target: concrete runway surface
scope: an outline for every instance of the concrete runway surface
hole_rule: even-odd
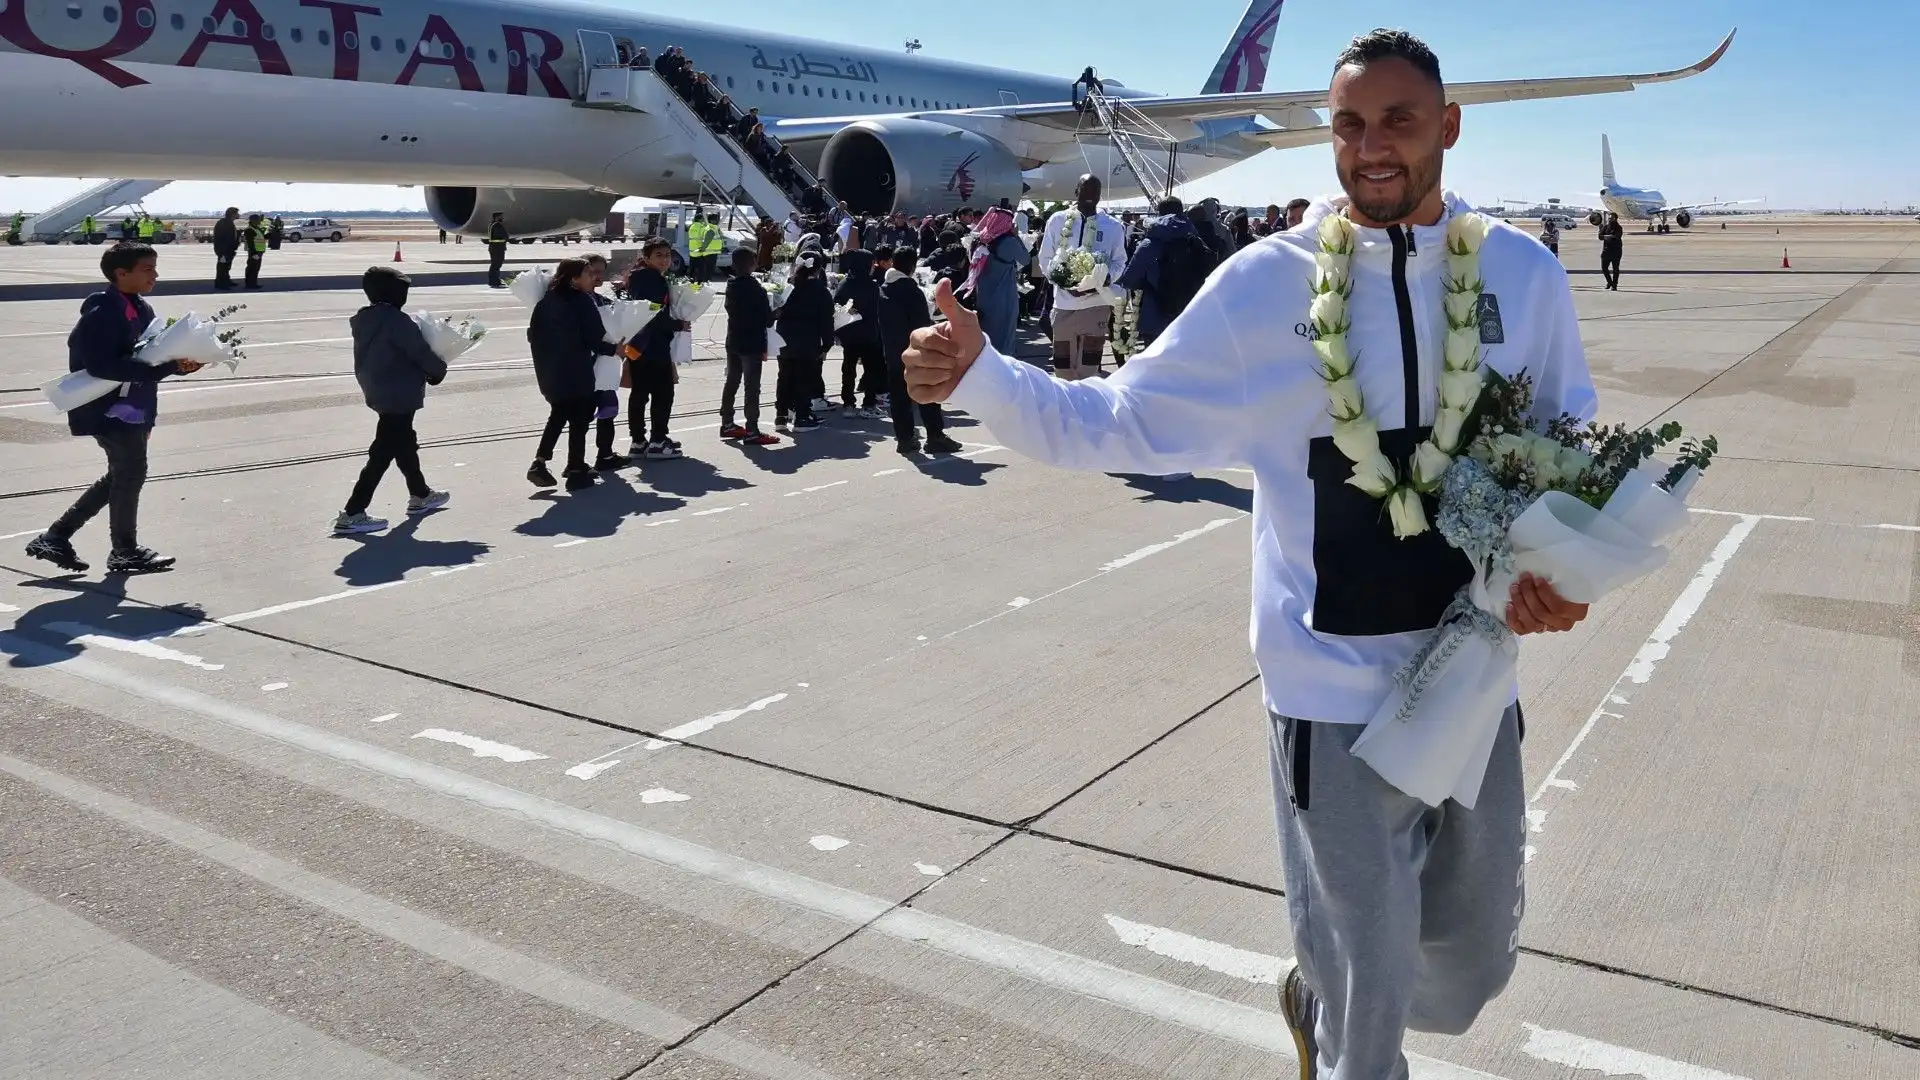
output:
[[[141,539],[182,560],[171,575],[105,580],[105,518],[78,538],[93,573],[51,578],[19,551],[101,468],[33,389],[62,370],[73,300],[0,304],[0,934],[0,1077],[50,1077],[1272,1078],[1292,1068],[1275,989],[1289,954],[1265,766],[1265,729],[1246,641],[1250,476],[1227,472],[1171,483],[1049,470],[1016,458],[959,416],[960,457],[900,459],[883,423],[848,419],[752,453],[718,441],[712,319],[676,406],[688,460],[648,463],[579,498],[535,494],[522,478],[543,413],[524,354],[525,313],[503,294],[465,285],[415,288],[413,307],[482,316],[496,331],[431,397],[420,421],[428,479],[455,495],[448,510],[357,540],[327,536],[373,428],[350,375],[351,288],[247,294],[251,362],[166,384]],[[1466,1037],[1411,1039],[1415,1077],[1910,1080],[1920,1072],[1920,872],[1913,854],[1920,785],[1920,226],[1841,219],[1629,236],[1622,289],[1601,292],[1591,228],[1563,243],[1606,421],[1677,419],[1723,444],[1667,567],[1603,603],[1577,632],[1528,641],[1523,652],[1532,855],[1518,976]],[[6,281],[87,280],[85,253],[0,248]],[[374,247],[284,250],[266,277],[357,273]],[[165,251],[163,277],[211,276],[209,253]],[[403,485],[390,474],[373,512],[403,522]]]

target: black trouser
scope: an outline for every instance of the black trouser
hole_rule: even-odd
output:
[[[718,258],[717,253],[692,257],[690,275],[692,280],[696,282],[706,282],[712,279],[716,269]]]
[[[796,420],[812,416],[813,382],[818,378],[823,358],[817,354],[804,353],[789,347],[782,350],[777,363],[776,396],[776,416],[783,419],[790,416]]]
[[[651,442],[668,438],[670,419],[676,391],[675,366],[668,355],[643,355],[641,359],[630,364],[631,388],[628,401],[628,418],[631,437],[637,443],[647,442],[647,419],[651,420],[652,431]]]
[[[419,459],[417,435],[413,425],[414,411],[379,414],[374,440],[369,448],[366,463],[343,510],[349,516],[365,512],[389,466],[397,465],[407,485],[409,496],[422,499],[433,491],[425,481]]]
[[[917,412],[920,424],[924,425],[929,439],[942,435],[944,431],[944,419],[940,404],[916,404],[911,398],[907,388],[903,361],[898,357],[889,357],[886,364],[890,390],[890,410],[896,438],[901,441],[918,441],[914,416]]]
[[[552,404],[550,413],[536,451],[536,461],[544,463],[552,458],[563,426],[567,429],[568,445],[567,472],[584,469],[587,431],[593,420],[595,409],[594,398],[590,395],[579,399]]]
[[[232,288],[234,284],[231,277],[231,270],[237,252],[229,252],[216,255],[216,269],[215,288]]]
[[[506,244],[488,241],[489,255],[488,283],[490,287],[497,288],[502,286],[501,273],[506,253]]]
[[[55,539],[68,540],[103,508],[109,509],[110,533],[113,552],[125,552],[137,548],[137,517],[139,496],[148,472],[148,442],[152,428],[107,420],[94,438],[106,454],[107,472],[85,490],[48,531]]]
[[[1601,267],[1607,288],[1617,289],[1620,272],[1620,265],[1622,253],[1620,249],[1608,249],[1603,247],[1601,259]]]
[[[248,251],[245,267],[245,285],[249,288],[259,288],[259,278],[264,252]]]
[[[856,390],[860,396],[860,406],[868,408],[873,407],[886,379],[882,354],[877,342],[843,344],[842,377],[842,401],[849,407],[854,406]]]
[[[743,405],[746,429],[757,433],[761,387],[761,374],[765,356],[759,353],[745,354],[729,352],[721,406],[722,429],[733,426],[736,399],[744,384],[745,400]]]

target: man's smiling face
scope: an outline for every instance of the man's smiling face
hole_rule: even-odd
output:
[[[1427,225],[1429,213],[1437,221],[1442,161],[1459,136],[1459,107],[1446,102],[1443,86],[1412,64],[1395,56],[1360,65],[1348,64],[1337,69],[1330,88],[1331,130],[1339,181],[1350,199],[1350,211],[1359,225],[1386,226],[1413,217]]]

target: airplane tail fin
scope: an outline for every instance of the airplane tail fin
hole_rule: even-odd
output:
[[[1269,58],[1284,0],[1252,0],[1200,92],[1204,94],[1243,92],[1255,92],[1264,89]]]
[[[1609,138],[1603,132],[1601,161],[1603,186],[1609,188],[1616,186],[1615,169],[1611,153]]]

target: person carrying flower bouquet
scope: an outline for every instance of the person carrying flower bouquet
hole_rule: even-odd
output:
[[[88,297],[82,304],[80,318],[69,337],[69,370],[127,384],[125,395],[110,394],[74,408],[66,414],[72,435],[93,438],[105,454],[108,469],[48,529],[26,545],[26,554],[73,572],[84,572],[89,566],[79,558],[71,542],[73,535],[104,508],[108,509],[112,549],[107,564],[108,573],[136,574],[170,570],[176,561],[137,543],[138,503],[148,470],[148,446],[157,418],[157,383],[171,376],[196,372],[203,364],[185,359],[156,364],[141,363],[135,356],[136,347],[156,315],[143,298],[157,282],[157,252],[146,244],[121,243],[104,252],[99,266],[112,288]]]
[[[1229,257],[1153,344],[1110,378],[1068,382],[1001,355],[943,286],[935,296],[949,321],[915,333],[903,361],[915,401],[951,403],[975,416],[1002,445],[1047,463],[1097,471],[1156,474],[1242,466],[1254,474],[1252,645],[1263,682],[1273,788],[1296,965],[1282,986],[1282,1011],[1299,1053],[1301,1080],[1405,1080],[1405,1031],[1464,1033],[1512,976],[1524,899],[1525,805],[1516,686],[1499,716],[1475,718],[1491,738],[1472,788],[1433,805],[1387,782],[1353,748],[1474,572],[1471,561],[1428,524],[1485,374],[1468,360],[1508,377],[1527,371],[1537,418],[1590,418],[1598,406],[1564,269],[1530,234],[1481,215],[1442,185],[1442,163],[1462,124],[1430,49],[1405,31],[1377,30],[1356,39],[1334,63],[1328,100],[1334,163],[1345,198],[1317,200],[1298,229],[1270,237]],[[1504,597],[1505,626],[1516,635],[1569,630],[1588,614],[1545,581],[1521,574]]]
[[[637,354],[630,345],[617,345],[606,340],[604,323],[591,293],[599,281],[586,260],[570,258],[558,262],[545,293],[533,310],[527,332],[538,387],[551,409],[526,478],[537,487],[550,488],[557,484],[548,466],[564,427],[568,437],[567,464],[563,474],[568,492],[594,487],[599,479],[585,461],[588,430],[594,418],[594,363],[597,356],[625,355],[630,360]]]
[[[408,515],[422,515],[445,506],[450,496],[429,486],[422,473],[414,416],[424,407],[425,387],[443,382],[449,365],[432,350],[418,324],[403,311],[411,279],[389,266],[373,266],[364,273],[362,284],[369,303],[349,319],[354,341],[354,371],[368,407],[377,414],[376,432],[361,473],[332,529],[336,537],[385,530],[388,522],[365,513],[389,465],[397,465],[409,489]]]
[[[628,420],[632,443],[628,454],[633,458],[670,459],[685,456],[681,444],[668,435],[678,375],[671,354],[673,336],[692,327],[673,317],[670,311],[671,287],[666,274],[672,263],[672,244],[658,236],[643,243],[641,257],[630,271],[625,287],[628,300],[660,304],[660,311],[631,342],[640,355],[628,365],[631,388],[628,404]],[[651,404],[652,438],[646,437]]]

